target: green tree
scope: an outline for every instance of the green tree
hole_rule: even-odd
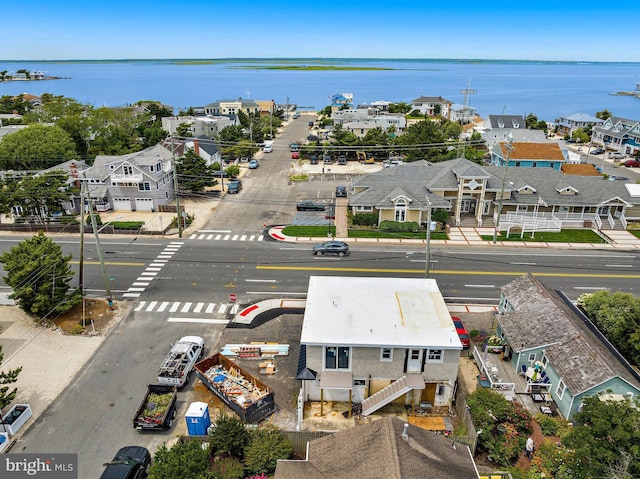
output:
[[[12,179],[13,183],[8,189],[8,199],[9,207],[19,207],[22,211],[22,215],[36,217],[40,223],[45,223],[51,215],[62,211],[62,203],[69,200],[71,196],[71,191],[68,187],[66,180],[67,176],[65,172],[58,170],[39,175]]]
[[[189,137],[193,137],[193,135],[191,131],[191,125],[190,123],[182,122],[176,128],[176,136],[184,138]]]
[[[391,103],[389,104],[388,109],[389,113],[401,113],[406,115],[407,114],[411,111],[412,107],[412,105],[404,102],[401,102],[397,103]]]
[[[331,133],[331,144],[335,146],[356,146],[363,145],[361,141],[356,135],[349,131],[342,128],[342,125],[335,125],[335,126]]]
[[[5,372],[0,370],[0,411],[9,405],[14,400],[17,393],[17,388],[10,389],[8,385],[16,382],[21,371],[23,367],[21,367]],[[0,365],[2,364],[4,356],[2,350],[2,345],[0,345]]]
[[[70,136],[60,127],[35,124],[4,137],[0,141],[0,169],[21,171],[26,170],[38,170],[48,168],[69,159],[76,158],[75,144]]]
[[[605,110],[599,111],[595,113],[596,118],[598,118],[606,121],[606,120],[610,118],[613,114],[606,109]]]
[[[417,122],[411,125],[406,129],[404,134],[396,138],[395,142],[399,150],[403,151],[409,161],[423,159],[427,159],[431,161],[440,161],[448,159],[456,155],[455,149],[449,149],[446,143],[452,140],[458,141],[462,128],[460,124],[443,119],[439,121],[424,120]]]
[[[200,442],[196,440],[184,440],[178,442],[169,450],[163,442],[154,456],[154,460],[149,470],[149,479],[173,479],[177,478],[186,479],[201,479],[209,468],[209,462],[208,451],[203,449]]]
[[[245,448],[248,442],[248,434],[243,424],[238,418],[232,417],[222,412],[215,421],[215,426],[209,436],[212,453],[219,456],[232,456],[241,459],[244,457]]]
[[[581,295],[578,300],[578,304],[583,310],[587,316],[628,361],[636,365],[640,365],[640,298],[631,294],[622,292],[612,292],[605,290],[601,290],[594,293]]]
[[[89,153],[93,155],[101,154],[108,155],[121,155],[140,151],[143,147],[143,142],[137,129],[140,123],[140,120],[132,108],[112,108],[102,107],[91,111],[89,118],[90,129],[92,133],[92,138]]]
[[[203,192],[205,188],[213,186],[217,183],[216,179],[212,176],[213,172],[211,168],[202,157],[196,154],[194,150],[189,148],[183,156],[178,159],[176,166],[178,177],[178,184],[181,192],[189,191],[198,192]]]
[[[229,165],[225,170],[226,173],[232,178],[236,178],[239,176],[240,172],[240,167],[237,165]]]
[[[582,408],[574,417],[575,423],[574,428],[562,439],[562,444],[573,450],[576,462],[575,477],[588,478],[602,478],[610,468],[615,468],[621,455],[627,454],[631,459],[628,469],[629,477],[640,477],[640,408],[640,400],[604,401],[598,396],[583,399]]]
[[[69,263],[73,255],[63,255],[61,247],[49,238],[41,231],[29,239],[25,239],[0,256],[0,262],[4,264],[6,275],[3,279],[14,291],[10,296],[23,310],[41,319],[66,312],[81,302],[82,297],[80,291],[76,290],[70,292],[69,284],[74,274]]]
[[[292,446],[290,442],[282,433],[278,428],[272,425],[266,425],[250,432],[249,438],[249,443],[245,451],[245,458],[244,462],[246,470],[250,473],[255,474],[263,473],[266,474],[272,474],[275,470],[278,459],[288,459],[292,451]]]
[[[4,95],[0,97],[0,114],[10,114],[16,112],[21,115],[24,115],[31,107],[28,101],[24,97],[24,95]]]
[[[579,128],[572,133],[571,138],[575,139],[577,142],[582,143],[588,143],[590,139],[591,135],[589,130],[584,128]]]

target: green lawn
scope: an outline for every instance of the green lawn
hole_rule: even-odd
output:
[[[640,230],[628,230],[630,233],[640,239]]]
[[[536,233],[534,238],[531,238],[531,233],[527,232],[521,240],[519,233],[513,233],[507,238],[502,232],[498,236],[498,241],[511,241],[516,242],[520,241],[535,242],[557,242],[580,243],[603,243],[604,241],[601,237],[591,230],[578,230],[568,229],[557,232],[540,232]],[[483,235],[481,239],[488,241],[493,241],[493,235]]]
[[[397,233],[383,232],[372,230],[364,230],[350,229],[348,233],[349,238],[382,238],[405,239],[426,239],[425,232],[410,233],[412,232]],[[305,237],[324,237],[330,232],[335,236],[335,227],[321,226],[287,226],[282,233],[288,236]],[[448,239],[446,233],[432,232],[431,239],[438,240]]]

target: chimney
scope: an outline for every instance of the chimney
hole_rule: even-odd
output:
[[[405,440],[408,440],[409,436],[408,437],[408,432],[409,424],[405,422],[402,434],[402,438]]]
[[[194,150],[195,154],[199,156],[200,154],[199,147],[199,143],[197,138],[195,139],[194,140]]]

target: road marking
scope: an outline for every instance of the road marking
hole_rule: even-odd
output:
[[[206,234],[200,234],[197,239],[201,239],[205,238]]]
[[[218,312],[221,313],[225,313],[227,306],[226,304],[221,304],[221,306],[219,308]]]
[[[163,254],[159,254],[157,257],[157,258],[162,259],[172,259],[172,256],[170,255]]]
[[[319,271],[381,273],[398,273],[424,275],[425,269],[395,269],[342,267],[298,266],[258,265],[256,270],[305,271]],[[640,274],[613,274],[591,273],[557,273],[535,272],[535,277],[589,278],[622,279],[640,279]],[[527,272],[509,271],[489,271],[485,272],[481,271],[447,270],[431,270],[430,274],[452,275],[499,276],[523,276]]]
[[[193,311],[195,313],[200,313],[200,312],[204,306],[205,303],[200,302],[199,304],[198,302]]]
[[[633,266],[634,265],[624,264],[607,264],[604,266],[609,267],[615,267],[628,268],[632,268]]]
[[[175,303],[174,303],[170,309],[169,313],[173,313],[177,311],[181,303],[177,302]]]
[[[228,235],[225,235],[223,239],[224,241],[229,240],[229,239],[231,235],[227,234]]]
[[[206,309],[205,308],[205,313],[208,314],[212,313],[216,305],[216,303],[209,303]]]
[[[138,305],[134,310],[134,312],[136,312],[141,311],[146,303],[146,301],[141,301]]]
[[[186,302],[188,303],[185,303],[181,310],[181,312],[188,312],[192,304],[191,302]]]
[[[207,233],[229,233],[232,231],[230,230],[198,230],[198,232]]]
[[[574,289],[579,290],[604,290],[608,288],[603,287],[574,287]]]
[[[216,240],[220,240],[220,239],[222,236],[223,235],[220,234],[216,235],[215,241]]]
[[[244,235],[240,236],[240,241],[246,241],[247,237],[247,235]]]
[[[249,282],[261,282],[270,283],[274,283],[278,282],[278,280],[272,279],[247,279],[244,281]]]
[[[122,295],[123,297],[134,298],[140,297],[141,294],[139,293],[131,293],[127,292]]]
[[[212,239],[214,235],[212,234],[208,234],[210,235],[207,235],[206,239],[209,240],[211,240]]]
[[[493,285],[481,285],[465,284],[464,286],[468,288],[494,288],[497,286]]]
[[[537,263],[519,262],[511,262],[508,264],[517,265],[527,265],[532,266],[537,264]]]
[[[131,286],[138,287],[146,287],[151,283],[147,282],[135,282],[131,284],[133,285]]]
[[[234,315],[237,314],[238,310],[239,310],[239,306],[238,304],[234,304],[231,308],[230,313]]]
[[[258,241],[263,241],[264,237],[263,235],[260,235],[257,240]]]
[[[235,234],[237,235],[233,235],[232,240],[234,241],[238,240],[239,235]]]
[[[157,311],[159,312],[163,312],[170,303],[165,301],[164,303],[163,301]]]
[[[171,322],[180,322],[187,323],[185,322],[194,323],[217,324],[228,324],[230,320],[226,319],[219,319],[197,318],[191,318],[183,317],[185,318],[179,317],[181,318],[175,317],[171,317],[166,321]]]
[[[131,289],[130,287],[128,291],[135,292],[142,292],[146,289],[144,288],[136,288],[132,287]]]
[[[306,293],[295,292],[271,291],[247,291],[246,294],[259,295],[274,295],[289,296],[293,295],[300,296],[304,296],[308,294]]]
[[[161,268],[167,263],[154,262],[152,263],[150,263],[149,267]]]
[[[145,271],[141,273],[141,276],[153,276],[153,277],[157,276],[157,272],[149,272]],[[146,279],[148,279],[147,277]]]
[[[148,307],[144,310],[148,312],[153,311],[153,310],[157,304],[157,301],[151,301],[148,306]]]
[[[144,270],[146,271],[161,271],[161,267],[149,267]]]

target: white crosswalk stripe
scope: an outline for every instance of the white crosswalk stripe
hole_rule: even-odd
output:
[[[216,318],[210,318],[212,316],[217,316],[229,314],[234,315],[238,313],[240,306],[236,303],[220,303],[161,301],[139,301],[133,312],[159,312],[157,313],[168,312],[169,314],[182,313],[197,314],[205,316],[200,322],[207,322],[207,317],[212,321]],[[173,318],[178,322],[181,318]]]
[[[197,240],[214,241],[263,241],[265,236],[261,234],[241,234],[201,233],[194,233],[190,235],[189,239]]]

